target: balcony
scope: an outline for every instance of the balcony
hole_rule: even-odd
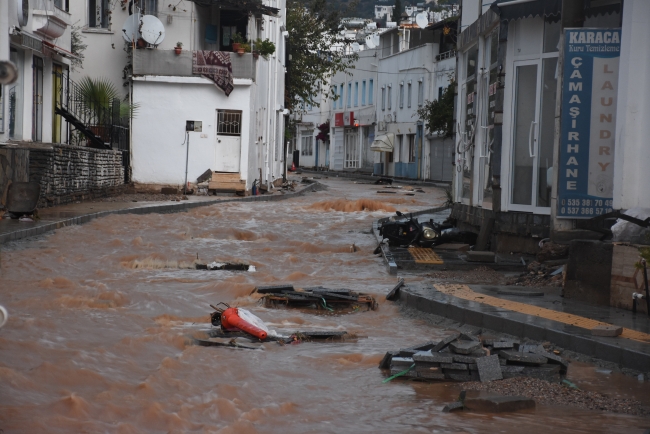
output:
[[[133,66],[133,76],[140,76],[146,75],[163,76],[194,77],[198,76],[192,73],[192,52],[188,50],[184,50],[177,56],[173,50],[160,50],[138,49],[134,51]],[[246,53],[241,56],[235,53],[231,53],[232,72],[234,78],[255,80],[256,76],[256,69],[258,60],[250,53]]]
[[[60,0],[33,0],[32,7],[33,8],[32,15],[32,28],[34,32],[50,39],[55,39],[63,35],[65,31],[71,24],[71,15],[60,8],[63,4]]]

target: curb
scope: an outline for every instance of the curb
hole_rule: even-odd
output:
[[[378,175],[367,175],[353,172],[321,171],[299,168],[297,170],[303,173],[314,175],[321,175],[333,178],[339,177],[344,178],[361,179],[363,180],[376,181],[380,178],[391,178],[395,183],[399,183],[411,185],[417,185],[432,186],[442,188],[447,188],[451,187],[451,182],[435,181],[425,181],[417,179],[413,179],[390,176]]]
[[[189,202],[170,204],[139,207],[132,208],[91,213],[40,225],[36,227],[18,230],[10,233],[0,234],[0,246],[11,241],[15,241],[34,236],[41,235],[54,230],[73,225],[79,225],[90,222],[94,219],[116,214],[136,214],[141,215],[155,213],[166,213],[181,212],[204,206],[209,206],[217,204],[237,202],[260,202],[277,201],[301,196],[309,192],[317,191],[322,185],[314,180],[310,185],[297,192],[289,193],[279,196],[250,196],[236,199],[214,200],[198,202]]]
[[[405,285],[400,292],[399,302],[405,305],[425,313],[437,315],[461,323],[488,329],[522,338],[527,338],[538,341],[549,341],[562,348],[596,358],[615,363],[622,367],[644,372],[650,370],[650,345],[619,338],[606,338],[593,336],[583,329],[554,321],[512,311],[484,306],[476,302],[460,299],[434,290],[427,296],[415,293]]]

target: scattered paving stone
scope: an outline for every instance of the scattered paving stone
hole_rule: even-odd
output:
[[[437,364],[420,363],[416,363],[416,365],[414,369],[419,372],[442,372],[441,367]]]
[[[475,363],[471,363],[469,364],[468,365],[468,369],[471,371],[478,371],[478,365]]]
[[[449,345],[452,350],[453,351],[459,354],[469,354],[473,352],[482,348],[480,341],[458,341],[454,342],[451,342]]]
[[[460,333],[455,333],[451,335],[450,335],[445,338],[432,348],[431,349],[432,353],[438,352],[445,348],[452,342],[456,340],[460,335]]]
[[[557,383],[550,383],[536,378],[518,377],[487,383],[475,382],[464,384],[463,388],[469,390],[483,390],[500,395],[520,395],[534,399],[537,403],[558,406],[568,406],[591,410],[638,415],[650,415],[650,409],[637,400],[622,398],[612,395],[606,395],[596,392],[570,388]]]
[[[392,301],[396,300],[399,298],[399,294],[401,287],[405,284],[403,279],[401,279],[395,287],[390,291],[386,297],[387,300]]]
[[[442,411],[446,413],[463,410],[464,406],[462,402],[458,401],[452,403],[446,404]]]
[[[516,362],[526,364],[540,365],[548,362],[548,359],[545,357],[537,354],[529,353],[525,353],[514,351],[501,351],[500,354],[501,357],[510,362]]]
[[[451,370],[468,370],[468,365],[464,363],[441,363],[441,368]]]
[[[417,372],[418,376],[418,378],[421,378],[431,380],[445,380],[446,378],[444,373],[440,372]]]
[[[459,338],[460,340],[471,341],[480,342],[480,339],[472,334],[468,333],[461,333],[461,334]]]
[[[523,344],[519,345],[518,350],[519,352],[528,353],[534,353],[539,350],[545,350],[540,345],[534,344]]]
[[[496,380],[500,380],[503,378],[500,364],[499,363],[499,357],[496,355],[476,359],[476,363],[478,368],[479,377],[481,382],[487,382]]]
[[[413,355],[413,360],[417,362],[442,363],[453,363],[453,357],[450,355],[446,355],[429,351],[419,352]]]
[[[473,363],[471,364],[476,363],[476,361],[477,357],[473,356],[463,355],[454,354],[453,357],[453,361],[457,363],[466,363],[468,364]]]
[[[506,366],[507,364],[507,360],[500,358],[499,357],[499,362],[501,366]]]
[[[411,366],[414,362],[415,361],[411,358],[403,357],[393,357],[391,363],[391,367],[402,367],[406,368]]]
[[[535,408],[535,400],[522,396],[494,396],[490,397],[466,398],[464,402],[465,408],[474,411],[489,412],[493,413],[502,412],[510,412]]]
[[[390,369],[391,362],[393,357],[398,355],[400,351],[388,351],[383,358],[380,363],[379,366],[380,369]]]
[[[492,343],[493,348],[496,349],[510,349],[514,347],[514,342],[510,341],[497,341]]]
[[[533,351],[536,354],[538,354],[547,358],[549,363],[555,363],[561,365],[562,367],[560,371],[561,374],[566,374],[568,367],[568,361],[557,355],[546,351],[540,346],[537,350]]]
[[[610,337],[615,337],[619,336],[622,332],[623,328],[619,326],[609,325],[601,325],[595,327],[591,329],[591,333],[593,336]]]

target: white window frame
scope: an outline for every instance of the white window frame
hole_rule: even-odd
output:
[[[301,156],[312,156],[313,154],[313,135],[305,135],[301,137]]]

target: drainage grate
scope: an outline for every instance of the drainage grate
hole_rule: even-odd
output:
[[[432,250],[427,248],[415,247],[409,247],[408,251],[416,263],[421,264],[442,264],[445,262]]]

